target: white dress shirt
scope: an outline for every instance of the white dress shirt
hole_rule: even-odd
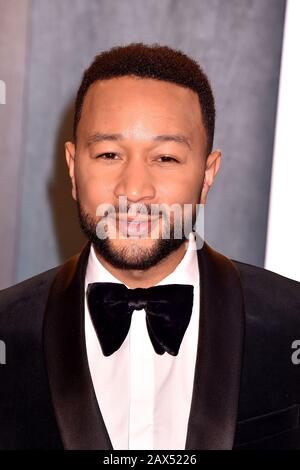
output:
[[[145,310],[133,311],[131,325],[127,336],[119,350],[106,358],[103,354],[89,312],[85,295],[85,330],[88,361],[95,393],[114,450],[136,450],[140,449],[151,450],[184,450],[185,446],[193,387],[198,338],[199,320],[199,273],[194,235],[190,234],[188,250],[175,270],[156,285],[180,283],[194,285],[194,299],[191,319],[182,341],[178,355],[173,357],[166,352],[162,355],[156,354],[148,335],[145,318]],[[89,283],[98,282],[111,282],[120,283],[100,262],[96,256],[93,245],[91,245],[85,280],[85,293]]]

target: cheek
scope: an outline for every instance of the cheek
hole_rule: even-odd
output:
[[[82,168],[78,168],[76,178],[78,189],[79,197],[82,204],[88,209],[94,211],[99,204],[109,202],[111,201],[112,190],[106,178],[103,177],[100,172],[94,171],[86,166]]]
[[[201,191],[201,176],[199,171],[190,171],[188,175],[187,172],[183,173],[180,177],[168,177],[165,181],[160,183],[156,188],[158,197],[160,202],[173,203],[177,202],[180,203],[198,203],[199,195]]]

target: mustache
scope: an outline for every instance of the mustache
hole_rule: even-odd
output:
[[[134,203],[132,204],[128,203],[122,206],[110,205],[105,211],[103,216],[108,217],[112,215],[115,217],[134,216],[136,215],[153,216],[157,217],[167,215],[168,211],[163,209],[160,204],[152,204]]]

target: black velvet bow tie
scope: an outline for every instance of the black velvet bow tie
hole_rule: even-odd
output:
[[[127,335],[130,327],[133,310],[145,309],[146,315],[146,321],[148,333],[156,353],[161,355],[167,352],[172,355],[177,355],[185,332],[191,317],[193,302],[193,285],[172,284],[143,288],[128,289],[124,284],[104,282],[89,284],[87,290],[87,300],[92,320],[104,355],[109,356],[119,349]]]

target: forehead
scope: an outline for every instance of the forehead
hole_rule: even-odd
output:
[[[193,133],[203,134],[203,128],[200,104],[198,96],[193,90],[171,83],[154,79],[131,77],[127,76],[98,81],[91,85],[85,96],[78,128],[78,133],[83,134],[101,131],[126,133],[133,129],[140,129],[154,133],[160,133],[178,131],[188,133],[192,137]]]

